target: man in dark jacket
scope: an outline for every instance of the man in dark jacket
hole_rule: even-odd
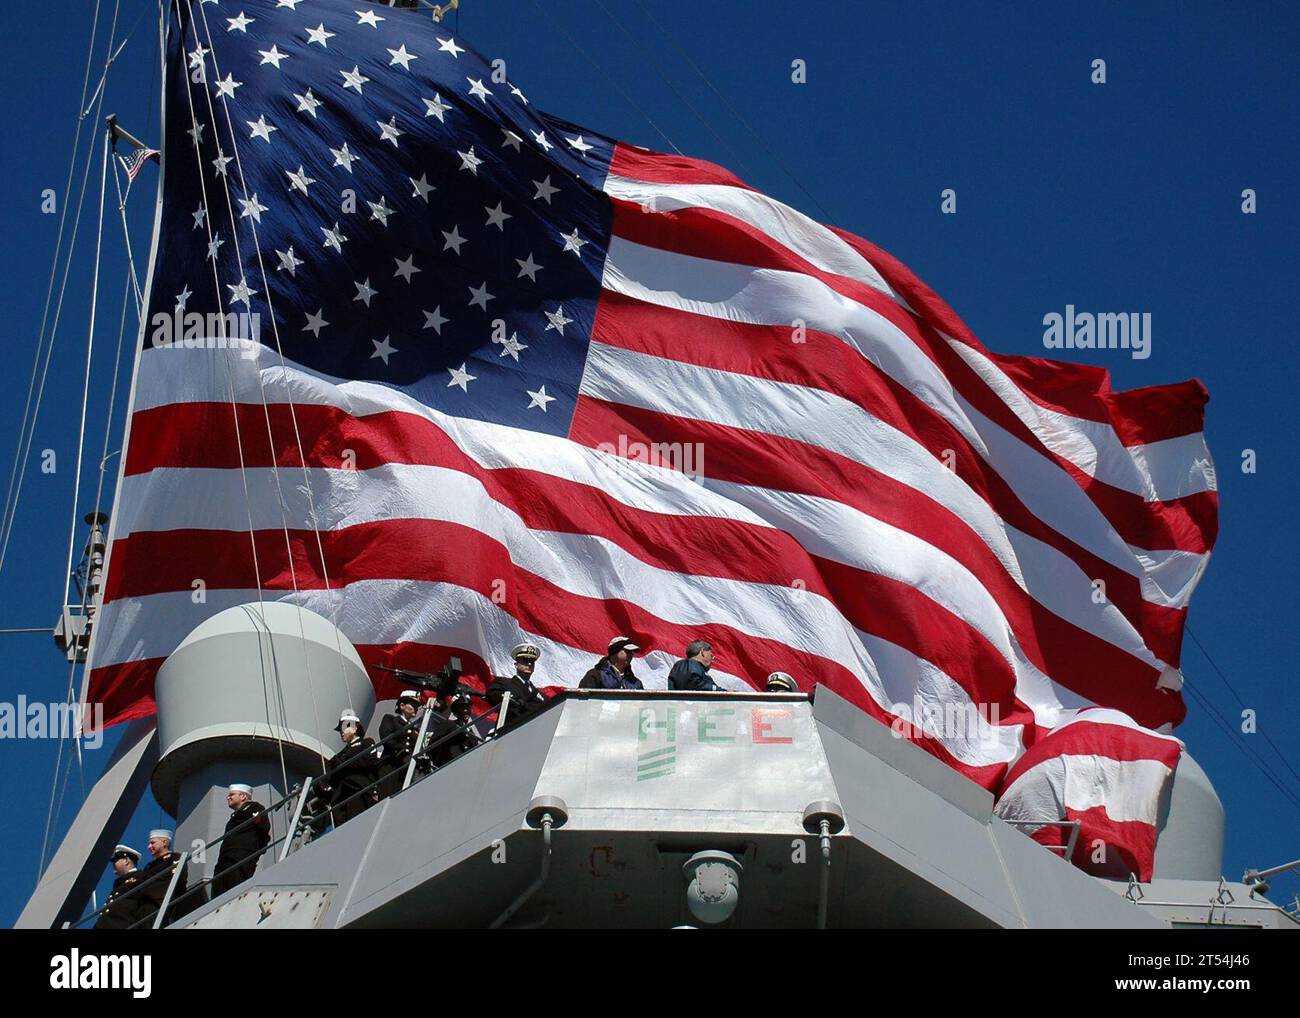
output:
[[[378,801],[377,790],[371,786],[378,779],[380,761],[374,740],[364,736],[364,728],[355,712],[345,709],[336,728],[344,744],[343,748],[327,762],[325,775],[312,783],[318,801],[329,808],[333,823],[336,827],[347,821]]]
[[[494,678],[486,690],[486,699],[491,706],[499,706],[508,691],[510,697],[504,727],[498,721],[498,731],[507,731],[527,720],[545,706],[548,700],[533,684],[532,677],[541,651],[535,644],[523,643],[513,647],[511,655],[515,663],[515,675]]]
[[[252,789],[250,785],[237,783],[229,786],[226,800],[232,812],[225,828],[211,886],[213,897],[219,895],[250,878],[255,872],[261,851],[270,842],[270,823],[264,806],[252,799]]]
[[[141,921],[135,924],[135,928],[151,928],[165,897],[173,875],[182,857],[171,850],[172,831],[164,829],[150,831],[148,847],[152,860],[140,874],[141,887],[137,895],[141,900]],[[187,886],[186,867],[181,866],[172,899],[173,904],[186,893]],[[178,905],[170,904],[162,926],[186,913],[190,898]]]
[[[607,655],[596,662],[579,683],[579,688],[600,689],[643,689],[642,682],[633,674],[631,665],[634,654],[642,649],[628,636],[616,636],[609,642]]]
[[[696,640],[687,645],[685,659],[677,661],[669,672],[668,684],[670,689],[692,691],[722,691],[709,676],[708,672],[713,660],[713,652],[710,644],[703,640]]]
[[[116,875],[109,895],[93,929],[126,929],[143,916],[140,893],[128,894],[133,888],[138,887],[143,875],[136,867],[141,857],[140,852],[120,844],[115,847],[111,860]]]
[[[422,698],[417,690],[407,689],[400,694],[393,713],[384,716],[380,724],[379,734],[382,751],[380,768],[385,779],[378,789],[382,798],[400,791],[418,738],[421,722],[419,712],[422,705]]]
[[[441,709],[435,711],[430,717],[425,752],[421,754],[420,763],[425,769],[442,767],[458,756],[476,747],[484,739],[478,729],[471,721],[472,710],[469,695],[458,693],[449,699]],[[514,701],[512,696],[511,713],[513,713]]]

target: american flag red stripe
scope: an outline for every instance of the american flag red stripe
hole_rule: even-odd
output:
[[[525,638],[542,646],[541,679],[574,686],[613,632],[644,633],[648,685],[662,685],[674,656],[695,636],[714,643],[721,684],[741,689],[777,669],[831,687],[1004,800],[1007,809],[1043,805],[1042,788],[1067,781],[1081,739],[1092,734],[1107,776],[1134,774],[1140,793],[1115,792],[1115,808],[1062,793],[1061,810],[1114,842],[1127,865],[1148,867],[1156,822],[1149,787],[1177,764],[1178,742],[1137,728],[1177,725],[1185,713],[1175,677],[1188,600],[1215,540],[1217,504],[1213,467],[1200,429],[1206,393],[1196,382],[1115,394],[1101,369],[986,352],[950,309],[896,260],[856,236],[818,224],[705,162],[618,145],[604,186],[615,213],[594,329],[570,430],[564,438],[443,414],[384,384],[324,377],[269,350],[144,349],[140,362],[89,689],[113,722],[148,713],[155,670],[188,631],[217,610],[261,597],[298,603],[336,621],[369,663],[429,668],[454,651],[480,679],[507,668],[507,648]],[[901,705],[914,701],[996,706],[997,718],[960,733],[912,728]],[[699,476],[627,460],[627,445],[702,447]]]

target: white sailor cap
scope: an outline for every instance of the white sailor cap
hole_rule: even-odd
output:
[[[241,792],[250,796],[252,795],[252,788],[250,785],[241,783],[233,783],[228,786],[228,792]]]
[[[518,660],[522,658],[535,661],[540,657],[541,651],[539,647],[532,643],[525,642],[517,645],[512,649],[511,654],[512,659]]]
[[[342,728],[345,723],[350,723],[356,725],[360,725],[360,720],[356,713],[350,709],[346,709],[341,712],[339,722],[336,726],[335,731],[341,732]]]
[[[799,687],[792,676],[784,672],[777,671],[768,675],[766,681],[766,691],[774,691],[799,692]]]
[[[149,840],[160,839],[166,840],[170,843],[173,837],[173,831],[166,829],[154,829],[149,832]]]
[[[397,702],[400,703],[403,701],[411,701],[418,707],[421,703],[421,698],[420,693],[416,690],[408,689],[402,691],[399,696]]]
[[[118,858],[123,856],[131,858],[133,862],[138,862],[141,857],[141,853],[129,846],[119,844],[115,846],[111,859],[115,861]]]

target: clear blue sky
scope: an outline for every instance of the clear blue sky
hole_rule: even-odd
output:
[[[1211,775],[1227,810],[1226,875],[1300,858],[1300,810],[1263,776],[1249,754],[1262,758],[1292,796],[1300,795],[1300,695],[1292,672],[1300,641],[1294,620],[1295,508],[1299,494],[1294,390],[1299,366],[1292,309],[1300,272],[1296,121],[1300,16],[1294,4],[1251,4],[1234,11],[1207,4],[1004,5],[1000,4],[709,2],[653,5],[655,26],[637,0],[462,0],[461,33],[479,51],[507,60],[508,74],[544,109],[619,138],[722,162],[754,186],[893,251],[943,296],[991,349],[1042,356],[1043,316],[1070,303],[1083,310],[1151,312],[1153,356],[1141,362],[1120,351],[1076,351],[1075,356],[1110,368],[1121,389],[1199,376],[1211,392],[1206,431],[1219,468],[1222,532],[1191,611],[1191,626],[1232,687],[1189,639],[1182,664],[1196,695],[1179,734]],[[0,45],[5,164],[0,278],[5,279],[3,399],[0,403],[0,491],[7,484],[41,318],[58,217],[41,213],[41,191],[65,186],[93,5],[11,0]],[[60,601],[70,518],[96,204],[86,208],[16,524],[0,577],[0,628],[51,625]],[[54,773],[56,743],[0,741],[0,841],[9,876],[0,889],[0,925],[12,923],[35,882]],[[144,15],[109,77],[107,107],[138,135],[157,139],[154,0],[123,0],[119,37]],[[121,227],[109,218],[80,515],[91,508],[123,285]],[[61,699],[69,674],[46,635],[5,635],[0,698]],[[136,256],[146,257],[154,170],[147,167],[131,203]],[[1285,764],[1260,734],[1231,738],[1214,723],[1201,697],[1238,728],[1239,696],[1287,759]],[[161,816],[150,801],[131,827],[136,844]],[[1294,876],[1276,879],[1274,899],[1288,902],[1300,887]],[[69,823],[81,786],[74,770],[61,820]],[[940,215],[942,189],[957,190],[958,214]],[[1089,82],[1093,58],[1106,60],[1107,84]],[[1244,188],[1258,193],[1258,214],[1241,214]],[[107,756],[104,750],[87,756],[87,786]],[[43,449],[57,451],[57,473],[40,473]],[[1242,474],[1241,453],[1256,449],[1258,473]],[[807,84],[790,82],[795,58],[807,63]]]

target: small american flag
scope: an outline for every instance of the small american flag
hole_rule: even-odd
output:
[[[523,640],[541,646],[538,680],[572,687],[618,633],[649,648],[640,672],[653,689],[693,637],[712,642],[718,684],[745,690],[776,670],[834,689],[995,794],[1027,751],[1047,746],[1016,772],[1016,802],[1030,802],[1052,731],[1099,707],[1148,729],[1173,727],[1185,715],[1176,671],[1187,604],[1215,540],[1217,507],[1213,466],[1201,432],[1205,390],[1196,382],[1115,393],[1102,369],[992,354],[906,266],[859,237],[818,223],[707,162],[630,146],[547,114],[445,28],[410,11],[334,0],[246,0],[230,8],[179,0],[170,26],[162,220],[88,690],[112,721],[151,714],[156,669],[187,633],[215,611],[264,597],[306,606],[337,622],[368,663],[432,671],[452,651],[480,678],[509,669],[508,649]],[[1156,795],[1070,798],[1083,785],[1061,779],[1063,810],[1097,826],[1140,874],[1149,873]],[[1119,765],[1152,746],[1163,783],[1177,758],[1177,741],[1158,737],[1115,753]],[[952,732],[913,706],[979,708],[976,730]],[[231,345],[206,315],[249,315],[251,342]],[[1114,724],[1073,724],[1062,753]]]
[[[158,161],[160,157],[160,152],[151,148],[137,147],[128,155],[119,154],[117,158],[125,170],[129,182],[133,182],[145,163],[151,160]]]

